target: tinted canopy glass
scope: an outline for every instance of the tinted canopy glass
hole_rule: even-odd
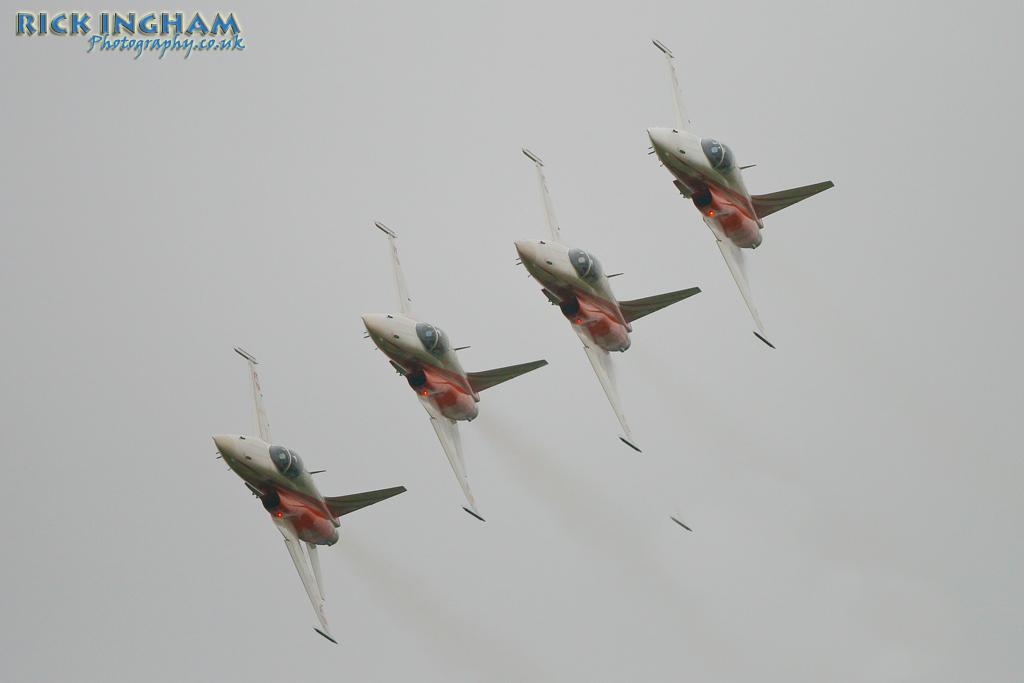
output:
[[[725,173],[729,171],[733,166],[733,156],[731,150],[723,144],[713,139],[706,138],[701,140],[701,145],[704,152],[713,167],[720,172]]]
[[[569,259],[577,273],[584,281],[591,283],[596,282],[601,276],[603,271],[598,260],[586,252],[582,250],[574,248],[569,248],[568,253]]]
[[[299,476],[303,470],[303,464],[298,454],[280,446],[272,445],[269,449],[270,455],[275,466],[281,473],[290,478],[295,478]]]
[[[416,324],[416,332],[425,349],[432,354],[440,356],[445,354],[449,347],[447,335],[443,331],[436,327],[427,323],[420,322]]]

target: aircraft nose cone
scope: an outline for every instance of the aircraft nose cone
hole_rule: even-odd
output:
[[[218,450],[223,456],[233,457],[235,448],[234,443],[234,438],[227,435],[220,434],[213,437],[213,439]]]
[[[536,246],[534,242],[535,241],[523,239],[515,242],[515,246],[520,257],[525,261],[530,261],[532,262],[536,260]]]
[[[660,152],[667,147],[667,129],[661,128],[649,128],[647,131],[649,138],[656,152]]]
[[[372,335],[383,336],[383,322],[384,316],[380,314],[368,314],[362,316],[362,320],[366,328]]]

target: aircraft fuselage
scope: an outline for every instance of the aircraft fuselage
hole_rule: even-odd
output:
[[[402,315],[369,314],[361,317],[373,343],[389,358],[421,400],[427,400],[444,416],[453,420],[473,420],[478,414],[479,394],[473,389],[443,331],[433,326]]]
[[[213,437],[218,450],[228,466],[256,492],[270,515],[289,524],[300,540],[317,545],[332,545],[338,541],[340,521],[332,515],[308,472],[293,451],[267,443],[255,436],[217,435]],[[282,468],[275,464],[275,453],[279,462],[283,461]]]
[[[534,240],[518,240],[515,245],[523,264],[531,275],[536,279],[551,302],[558,305],[563,315],[579,334],[606,351],[626,351],[631,343],[629,333],[633,330],[622,313],[608,281],[597,260],[587,253],[563,244]]]
[[[650,128],[648,133],[654,149],[659,159],[675,178],[676,187],[692,201],[717,236],[724,237],[737,246],[743,248],[755,248],[762,243],[760,231],[764,226],[755,211],[749,194],[745,187],[740,169],[736,165],[728,148],[714,140],[702,138],[686,131],[664,128]]]

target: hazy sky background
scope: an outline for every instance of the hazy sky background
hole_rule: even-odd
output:
[[[1023,5],[1016,3],[384,3],[76,4],[6,5],[0,88],[0,425],[7,461],[1,482],[0,655],[4,680],[179,680],[885,682],[1007,681],[1024,679],[1024,604],[1021,245]],[[256,356],[274,438],[302,454],[325,496],[405,484],[410,492],[343,519],[341,543],[320,553],[335,647],[312,632],[316,621],[279,534],[239,479],[214,457],[213,433],[252,433],[245,363],[230,350],[237,344]],[[752,289],[776,352],[754,339],[750,317],[706,226],[648,150],[645,128],[674,123],[665,64],[652,37],[672,48],[694,131],[730,144],[755,194],[832,179],[837,187],[766,219],[763,246],[748,258]],[[632,348],[616,359],[623,404],[643,454],[619,443],[615,418],[573,332],[515,261],[514,239],[545,236],[534,170],[521,146],[541,156],[565,240],[600,257],[621,300],[700,285],[704,293],[636,322]],[[468,472],[485,524],[462,512],[463,496],[421,406],[364,334],[359,315],[395,308],[385,240],[374,219],[395,230],[416,312],[447,331],[469,371],[546,358],[551,365],[482,394],[480,419],[462,427]],[[234,12],[247,46],[243,53],[87,54],[86,38],[14,36],[16,11]],[[681,513],[693,534],[669,521]]]

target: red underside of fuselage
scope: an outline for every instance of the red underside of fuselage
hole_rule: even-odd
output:
[[[427,397],[437,410],[444,416],[454,420],[472,420],[478,415],[478,409],[474,397],[468,393],[461,385],[446,375],[451,373],[442,373],[438,368],[425,366],[420,368],[426,381],[412,388],[421,396]]]
[[[590,297],[577,294],[579,309],[577,313],[568,317],[571,323],[575,326],[584,328],[587,334],[597,346],[607,351],[624,351],[629,347],[630,343],[626,327],[603,307]]]
[[[666,165],[676,178],[692,191],[694,204],[702,214],[712,220],[732,243],[739,247],[756,247],[761,243],[760,229],[747,197],[715,182],[689,165],[677,155],[671,155],[683,170]]]
[[[337,532],[332,518],[327,517],[323,511],[319,509],[319,505],[314,505],[303,496],[297,492],[286,489],[277,489],[281,504],[268,511],[272,516],[285,519],[290,522],[301,540],[315,544],[323,544],[335,537]]]
[[[716,188],[704,190],[710,197],[710,202],[697,207],[700,211],[717,225],[728,239],[739,247],[755,247],[759,245],[761,240],[759,229],[757,222],[749,216],[742,206],[731,200],[729,196],[722,193]],[[695,205],[698,197],[695,195]]]

